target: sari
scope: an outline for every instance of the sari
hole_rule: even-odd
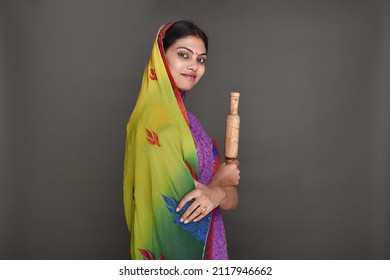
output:
[[[183,101],[184,97],[175,84],[168,67],[162,42],[166,30],[174,23],[170,23],[160,28],[155,40],[150,58],[144,72],[141,87],[137,101],[127,126],[123,187],[124,197],[124,206],[127,225],[131,236],[130,251],[132,259],[227,259],[226,239],[220,209],[216,208],[200,221],[184,224],[179,221],[181,216],[192,202],[188,202],[178,213],[176,209],[179,202],[184,196],[195,188],[194,179],[204,184],[208,184],[219,164],[219,154],[216,146],[216,142],[211,140],[204,131],[199,122],[191,113],[187,112]]]

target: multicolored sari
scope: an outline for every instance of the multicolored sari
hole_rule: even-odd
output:
[[[191,114],[189,119],[181,94],[169,72],[162,43],[166,31],[172,23],[161,28],[157,35],[149,62],[145,69],[141,88],[136,105],[127,126],[127,133],[124,172],[124,203],[126,219],[131,236],[131,255],[133,259],[213,259],[213,240],[217,233],[213,230],[216,225],[223,228],[221,215],[217,207],[201,221],[185,224],[179,222],[180,217],[191,203],[188,203],[181,212],[176,212],[176,208],[180,200],[188,193],[194,189],[194,179],[201,181],[209,181],[211,177],[206,179],[198,178],[200,174],[199,160],[195,141],[190,126]],[[214,171],[218,164],[219,156],[214,146]],[[223,242],[226,242],[223,231]]]

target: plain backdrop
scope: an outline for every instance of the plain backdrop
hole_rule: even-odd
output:
[[[143,73],[158,27],[174,19],[191,19],[204,29],[209,37],[209,54],[206,73],[199,85],[190,92],[185,104],[200,120],[209,135],[217,139],[222,148],[230,91],[241,91],[240,109],[241,129],[239,157],[242,178],[239,186],[240,204],[236,210],[224,213],[230,259],[390,259],[389,175],[390,167],[390,5],[388,1],[350,0],[229,1],[215,0],[182,1],[170,0],[82,0],[0,0],[0,259],[129,259],[129,234],[125,223],[122,199],[122,181],[126,125],[137,97]]]

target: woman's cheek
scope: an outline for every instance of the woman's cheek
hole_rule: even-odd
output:
[[[198,77],[199,77],[198,81],[202,78],[205,72],[205,67],[201,68],[203,69],[198,69],[201,71],[198,71]]]

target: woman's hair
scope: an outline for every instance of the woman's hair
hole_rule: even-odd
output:
[[[163,41],[164,51],[166,51],[171,45],[175,43],[176,40],[189,36],[194,36],[200,38],[204,43],[207,52],[208,48],[208,39],[206,34],[200,28],[190,21],[181,20],[174,23],[165,31],[165,35],[162,41]]]

